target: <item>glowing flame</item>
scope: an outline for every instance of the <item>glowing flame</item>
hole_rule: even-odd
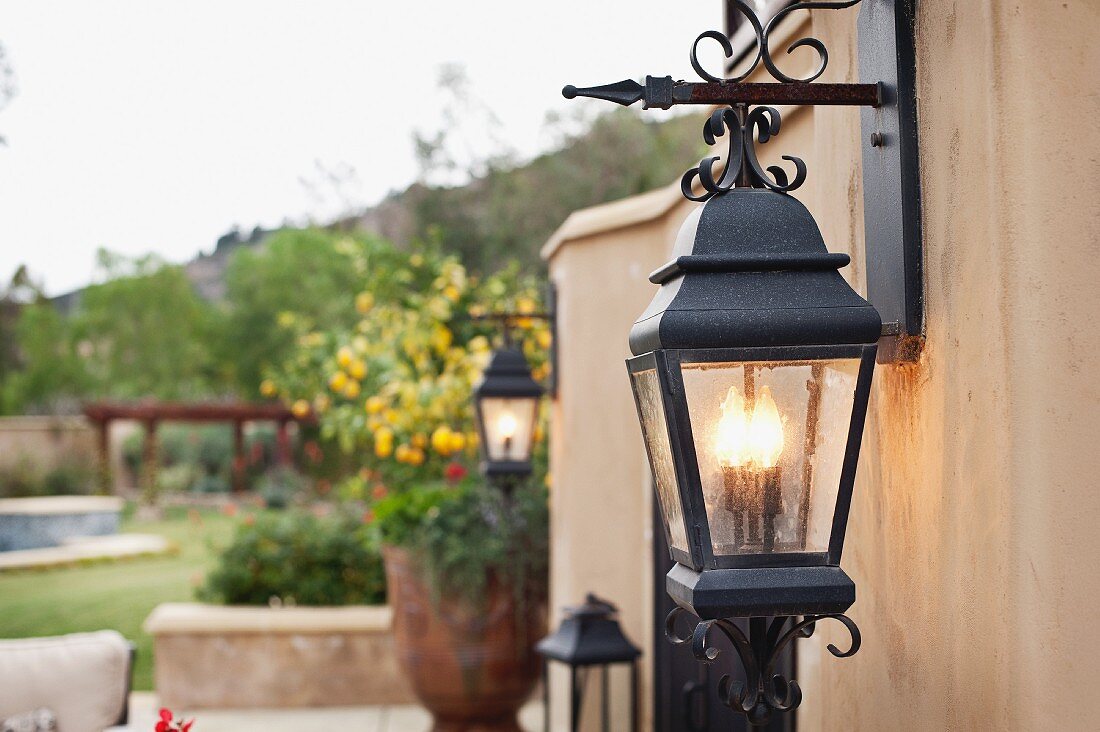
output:
[[[749,437],[753,461],[766,469],[776,466],[783,449],[784,441],[782,420],[769,388],[764,386],[757,397],[749,428]]]
[[[736,387],[731,385],[721,406],[721,416],[717,422],[714,448],[719,464],[725,467],[745,466],[751,464],[759,468],[772,468],[777,464],[784,446],[783,426],[779,411],[768,387],[761,388],[750,417],[747,411],[744,397]]]
[[[749,422],[746,415],[744,398],[735,386],[731,386],[721,406],[722,414],[717,424],[715,446],[716,453],[719,463],[723,466],[731,467],[743,465],[750,461],[749,444]]]
[[[496,420],[497,433],[502,440],[509,440],[514,437],[518,429],[518,422],[514,414],[510,412],[502,412]]]

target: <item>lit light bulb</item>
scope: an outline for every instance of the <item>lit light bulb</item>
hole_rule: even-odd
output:
[[[516,417],[510,412],[504,412],[497,418],[497,429],[498,433],[503,440],[510,440],[514,437],[518,427],[518,423]]]
[[[757,397],[748,430],[751,456],[756,464],[764,468],[773,468],[777,463],[784,447],[783,425],[776,405],[769,388],[764,386]]]
[[[721,406],[721,416],[716,427],[715,450],[719,464],[725,467],[734,467],[746,464],[750,460],[749,443],[749,424],[746,413],[744,398],[735,386],[731,386]]]

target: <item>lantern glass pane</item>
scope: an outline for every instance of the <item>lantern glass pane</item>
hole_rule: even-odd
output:
[[[480,406],[483,431],[486,442],[485,449],[487,459],[493,462],[525,462],[530,459],[538,399],[529,397],[513,398],[485,396],[481,398]]]
[[[855,395],[860,359],[841,359],[829,361],[682,363],[682,374],[714,554],[718,556],[791,552],[824,552],[828,550]]]
[[[688,553],[688,543],[665,414],[665,406],[657,373],[653,368],[632,373],[632,382],[641,417],[641,424],[664,521],[668,529],[670,547]]]

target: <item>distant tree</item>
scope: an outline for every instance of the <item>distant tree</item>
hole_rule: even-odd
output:
[[[280,320],[302,320],[310,327],[335,327],[346,322],[355,312],[353,304],[358,294],[367,288],[377,292],[404,286],[384,276],[392,267],[393,249],[371,236],[316,229],[287,229],[276,233],[260,248],[238,250],[231,259],[227,272],[227,295],[224,321],[216,359],[230,368],[229,378],[243,395],[256,395],[265,368],[283,363],[295,347],[293,329],[279,326]]]
[[[19,345],[18,324],[23,309],[45,299],[40,283],[34,281],[25,265],[20,265],[11,278],[7,286],[0,290],[0,414],[10,413],[16,406],[8,403],[9,391],[8,385],[13,376],[23,367],[23,356]]]
[[[90,384],[84,361],[77,353],[77,342],[73,336],[71,324],[50,302],[39,302],[22,308],[14,331],[19,353],[20,367],[7,375],[3,383],[4,414],[31,413],[62,413],[75,411],[77,401],[88,391]]]
[[[22,308],[16,328],[21,368],[8,379],[4,390],[7,410],[73,411],[76,400],[90,397],[182,399],[208,395],[222,390],[210,346],[218,313],[196,295],[181,267],[167,265],[153,256],[130,260],[101,250],[98,256],[102,281],[83,290],[73,313],[64,317],[52,303],[44,301]]]
[[[648,191],[673,182],[704,152],[698,135],[699,119],[694,116],[677,117],[665,122],[649,122],[630,110],[614,110],[577,126],[563,120],[558,122],[560,147],[521,166],[486,164],[483,172],[462,186],[415,184],[402,195],[412,213],[413,237],[439,236],[444,250],[457,252],[475,271],[491,272],[513,258],[530,268],[541,268],[537,250],[572,211]]]
[[[216,367],[212,360],[209,346],[215,327],[216,311],[196,294],[182,267],[170,265],[151,255],[131,260],[118,258],[103,252],[100,257],[107,280],[85,290],[72,320],[73,334],[87,366],[94,395],[121,398],[136,398],[150,396],[166,399],[190,398],[217,391]]]

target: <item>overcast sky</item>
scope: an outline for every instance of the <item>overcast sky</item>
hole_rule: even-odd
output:
[[[245,229],[322,216],[336,207],[335,197],[318,201],[300,181],[317,178],[316,161],[330,169],[353,165],[359,181],[343,188],[365,205],[411,182],[418,173],[410,133],[437,131],[444,97],[436,87],[441,65],[462,64],[474,97],[483,100],[501,120],[497,136],[526,157],[553,141],[543,122],[548,111],[570,112],[570,104],[559,96],[563,84],[589,85],[652,74],[691,78],[688,48],[699,31],[722,26],[720,0],[667,1],[563,0],[552,2],[335,1],[196,1],[4,0],[0,5],[0,39],[16,75],[18,94],[0,113],[0,208],[0,278],[7,279],[18,264],[26,262],[53,295],[88,282],[98,246],[133,255],[153,251],[172,261],[185,261],[235,224]],[[474,148],[488,149],[489,131],[477,122],[465,132]]]

